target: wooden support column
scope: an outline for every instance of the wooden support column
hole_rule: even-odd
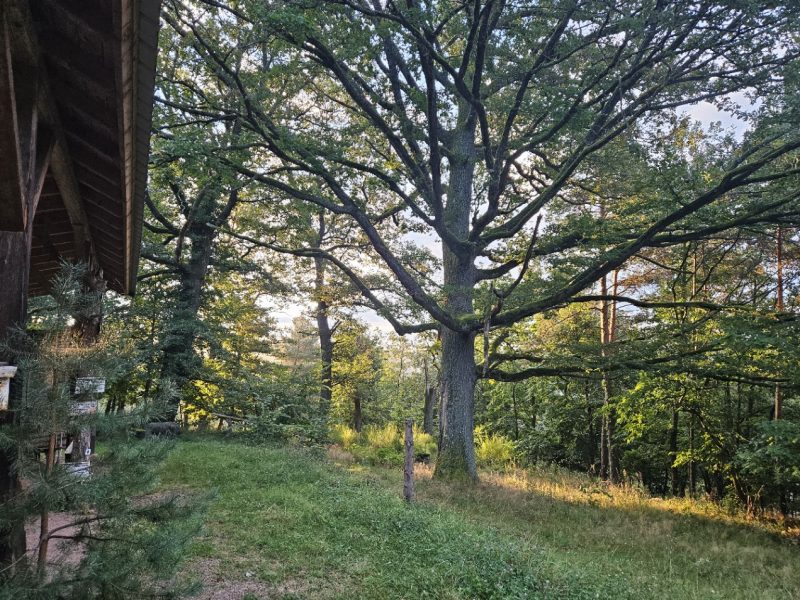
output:
[[[33,221],[52,153],[53,139],[49,128],[39,122],[40,70],[27,52],[17,53],[19,31],[16,22],[12,22],[11,6],[3,2],[0,6],[0,338],[6,338],[15,328],[24,326],[26,317]],[[24,523],[18,520],[0,531],[0,567],[17,564],[23,560],[26,549]],[[0,505],[10,505],[20,488],[20,482],[15,470],[17,452],[16,448],[5,445],[0,449]],[[15,397],[11,393],[8,410],[0,411],[0,423],[6,425],[15,422]],[[0,360],[13,357],[0,356]]]

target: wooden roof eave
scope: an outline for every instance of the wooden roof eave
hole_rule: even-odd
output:
[[[120,130],[124,132],[121,147],[125,184],[125,219],[126,245],[124,254],[126,279],[123,283],[124,292],[131,295],[135,293],[138,265],[140,257],[144,198],[147,182],[147,174],[157,51],[159,22],[160,0],[118,0],[117,12],[122,42],[120,62],[121,67],[118,71],[118,89],[123,91],[119,113],[121,119]]]

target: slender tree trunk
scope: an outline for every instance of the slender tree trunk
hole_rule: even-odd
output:
[[[584,398],[586,406],[588,427],[588,446],[587,466],[590,473],[596,473],[596,453],[598,441],[594,424],[595,418],[595,413],[588,383],[584,383]]]
[[[777,276],[776,299],[776,312],[783,312],[784,308],[783,259],[783,231],[780,225],[777,229]],[[774,395],[774,406],[773,419],[778,420],[782,417],[783,395],[781,385],[776,383]]]
[[[330,410],[332,398],[332,369],[334,345],[332,331],[329,320],[329,306],[323,295],[324,282],[324,261],[319,258],[315,258],[315,284],[317,296],[316,318],[320,345],[321,372],[320,377],[320,403],[323,414],[327,417]]]
[[[695,421],[695,416],[692,414],[689,425],[689,441],[690,459],[688,465],[688,472],[690,496],[694,497],[696,493],[696,466],[694,460],[694,443]]]
[[[360,396],[357,391],[354,400],[354,405],[353,422],[354,428],[357,432],[361,433],[363,426],[363,421],[362,404]]]
[[[82,291],[88,299],[79,314],[73,315],[74,321],[72,332],[81,342],[85,346],[91,346],[97,343],[100,337],[103,319],[103,299],[107,285],[100,275],[99,269],[90,264],[82,282]],[[95,433],[94,427],[85,426],[75,433],[74,443],[73,462],[87,461],[93,450]],[[89,371],[76,374],[82,376],[93,376]]]
[[[49,544],[49,508],[43,508],[40,515],[40,536],[37,561],[37,568],[40,574],[43,574],[45,570]],[[49,476],[52,472],[55,459],[56,433],[51,433],[49,437],[48,448],[45,467],[46,475]]]
[[[329,413],[332,399],[332,388],[333,382],[332,375],[333,353],[334,347],[331,327],[329,320],[329,303],[326,296],[326,267],[324,259],[317,256],[314,260],[315,274],[315,293],[317,301],[316,312],[316,317],[320,347],[321,370],[320,375],[320,402],[322,413],[327,417]],[[326,234],[326,224],[324,211],[318,213],[316,248],[321,248]]]
[[[604,412],[601,439],[601,478],[616,482],[619,477],[616,455],[614,446],[615,416],[612,404],[612,397],[611,380],[605,369],[602,376],[602,385]],[[616,304],[604,299],[601,303],[601,354],[603,358],[608,358],[609,354],[608,344],[614,341],[616,324]],[[601,295],[605,297],[608,293],[607,279],[605,275],[600,282]],[[617,273],[614,272],[613,295],[617,290]]]
[[[600,423],[600,478],[603,480],[607,480],[609,471],[608,464],[608,449],[607,436],[608,432],[607,427],[607,416],[603,413]],[[604,395],[603,403],[605,408],[606,403],[605,394]]]
[[[669,450],[668,454],[670,462],[670,476],[671,494],[675,497],[683,494],[679,494],[680,477],[679,470],[674,464],[677,458],[678,450],[678,437],[679,415],[678,410],[672,409],[671,424],[669,432]]]
[[[414,485],[414,452],[413,429],[413,420],[408,418],[405,422],[404,435],[404,498],[406,502],[412,502],[415,496]]]
[[[516,383],[511,383],[512,393],[513,416],[514,420],[514,439],[517,440],[519,439],[519,424],[517,403],[516,392]]]

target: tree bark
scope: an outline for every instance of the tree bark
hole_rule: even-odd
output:
[[[332,332],[329,320],[329,305],[323,296],[324,278],[324,261],[320,258],[315,258],[315,285],[317,296],[316,318],[320,345],[320,358],[321,362],[320,381],[320,407],[326,418],[329,413],[332,399],[332,369],[334,345]]]
[[[519,441],[519,422],[517,402],[516,393],[516,383],[511,383],[512,393],[512,403],[514,423],[514,439]]]
[[[442,406],[440,417],[440,430],[439,451],[436,462],[435,477],[443,479],[477,479],[474,443],[474,395],[476,379],[474,353],[474,334],[454,332],[443,327],[442,338]]]
[[[74,321],[71,332],[80,340],[82,345],[89,346],[96,344],[99,340],[101,332],[103,319],[103,299],[106,288],[106,282],[101,278],[99,269],[89,265],[81,283],[81,290],[86,299],[78,314],[73,315]],[[95,427],[84,426],[79,431],[75,432],[72,462],[86,462],[94,449]],[[90,376],[94,374],[87,372],[80,372],[78,376]],[[97,398],[93,394],[92,398]]]
[[[783,259],[783,231],[780,225],[777,229],[777,263],[776,308],[776,312],[783,312],[784,308]],[[780,384],[776,384],[774,395],[774,405],[773,416],[774,420],[779,420],[782,416],[783,396],[782,389]]]
[[[679,470],[674,464],[677,458],[678,450],[678,437],[679,415],[678,411],[673,408],[671,419],[671,424],[669,432],[669,450],[668,454],[670,461],[670,476],[671,494],[674,497],[684,494],[679,494]]]
[[[441,479],[477,480],[474,441],[474,398],[476,379],[476,368],[474,352],[474,332],[465,333],[441,326],[442,346],[440,432],[439,449],[434,476]],[[444,214],[445,225],[458,240],[468,240],[475,161],[475,127],[476,117],[472,108],[464,103],[459,108],[459,122],[464,125],[453,133],[449,156],[450,177]],[[456,318],[473,315],[473,298],[476,275],[474,250],[466,244],[454,247],[443,240],[442,244],[445,303],[448,312]]]
[[[407,419],[405,423],[404,450],[405,450],[404,461],[404,497],[405,501],[411,503],[414,499],[415,494],[413,477],[414,475],[414,452],[413,429],[413,420]]]
[[[434,412],[436,404],[437,390],[437,386],[430,378],[429,368],[427,358],[423,364],[424,376],[424,383],[425,387],[424,394],[423,421],[423,431],[432,436],[434,432]]]
[[[316,317],[320,347],[321,370],[320,375],[320,403],[323,414],[327,417],[329,413],[332,399],[332,387],[333,383],[332,368],[334,347],[333,342],[332,331],[329,320],[329,303],[326,298],[325,282],[326,268],[325,261],[320,257],[314,257],[315,278],[314,289],[317,300]],[[321,210],[318,214],[316,249],[322,247],[326,231],[325,213]]]
[[[608,373],[604,370],[602,376],[602,386],[604,413],[603,415],[601,435],[600,470],[601,478],[605,480],[618,481],[619,475],[614,445],[615,419],[614,408],[612,404],[612,397],[611,382]],[[608,344],[614,341],[616,326],[616,304],[602,299],[600,310],[601,356],[606,359],[609,355]],[[608,295],[607,277],[603,276],[600,281],[600,291],[602,297]],[[613,294],[616,295],[617,289],[617,271],[613,277]]]

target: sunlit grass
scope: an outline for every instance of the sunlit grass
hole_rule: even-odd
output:
[[[252,447],[206,440],[180,443],[164,471],[165,486],[188,485],[218,488],[218,500],[209,513],[207,535],[196,544],[194,568],[212,569],[211,585],[252,585],[255,580],[265,587],[254,597],[299,598],[705,598],[745,599],[800,598],[800,549],[765,525],[689,500],[656,501],[633,489],[603,487],[586,477],[557,470],[483,472],[478,486],[455,487],[432,480],[432,467],[416,464],[417,504],[408,507],[401,499],[402,476],[399,469],[355,463],[350,453],[334,448],[328,458],[297,450]]]

